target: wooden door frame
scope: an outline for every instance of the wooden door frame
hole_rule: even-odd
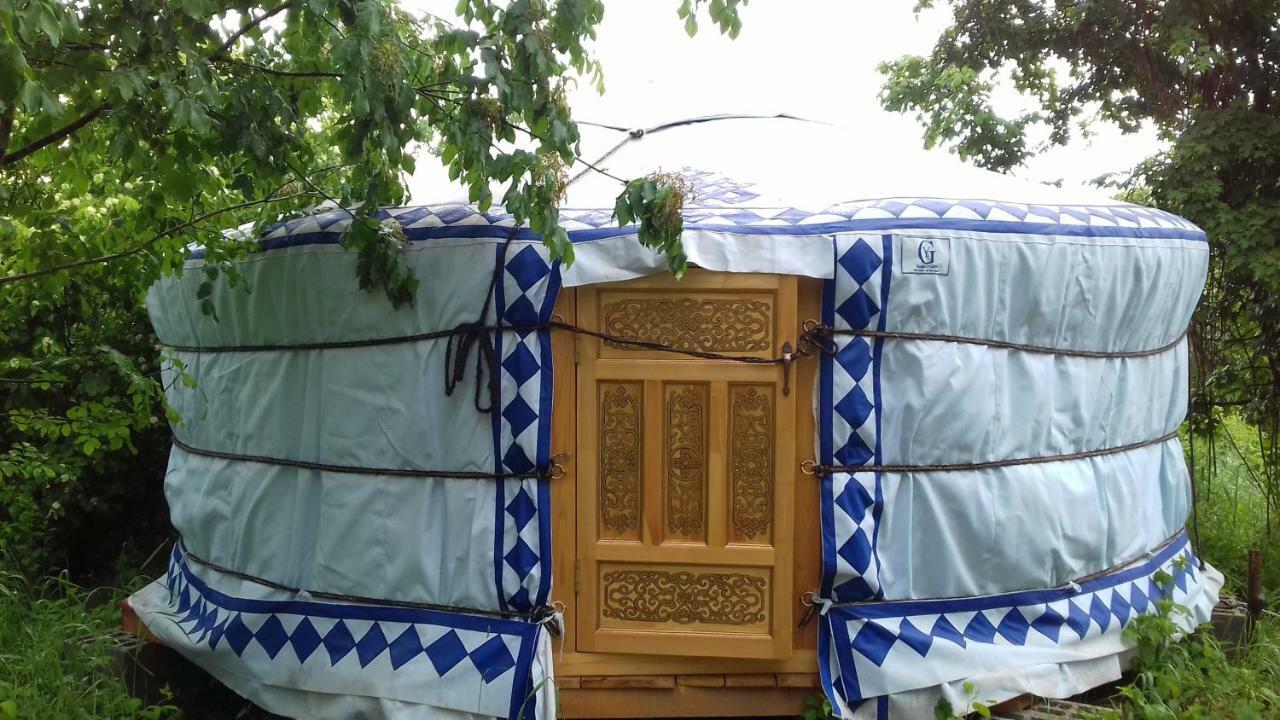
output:
[[[804,674],[817,672],[816,621],[801,628],[792,624],[792,656],[784,660],[761,660],[579,652],[577,643],[575,578],[578,555],[578,461],[576,444],[578,405],[576,374],[579,335],[562,332],[552,334],[553,388],[552,447],[556,453],[567,452],[564,477],[552,482],[553,600],[563,604],[567,621],[564,635],[555,641],[555,672],[560,677],[647,675]],[[799,593],[817,588],[821,565],[818,483],[795,470],[794,573],[792,598],[787,598],[793,618],[803,618],[805,610],[799,603]],[[811,401],[817,374],[816,359],[800,360],[793,369],[792,393],[796,394],[795,434],[798,456],[813,452],[809,444],[816,435]],[[798,277],[798,318],[820,318],[822,280]],[[554,312],[558,319],[575,325],[578,320],[577,291],[571,287],[562,290]]]
[[[794,453],[794,394],[783,396],[780,366],[695,358],[669,353],[612,348],[592,338],[578,340],[578,471],[584,482],[577,487],[578,603],[578,651],[784,660],[792,653],[791,616],[793,494],[799,460]],[[726,578],[761,578],[766,584],[763,621],[750,630],[739,624],[714,627],[668,622],[626,622],[582,632],[586,618],[603,619],[597,593],[589,591],[609,568],[637,569],[663,576],[675,571]],[[767,348],[744,354],[763,359],[774,357],[785,341],[794,345],[801,329],[795,306],[795,277],[691,271],[681,282],[664,274],[578,291],[577,324],[594,330],[605,331],[604,318],[597,316],[606,301],[638,299],[643,303],[690,297],[732,299],[754,297],[768,306]],[[602,421],[595,413],[604,386],[639,385],[643,438],[640,538],[626,539],[596,538],[600,485],[585,478],[597,478]],[[770,534],[764,544],[736,540],[730,532],[731,396],[743,388],[767,388],[773,463]],[[672,533],[665,523],[668,452],[666,440],[669,386],[697,396],[703,419],[701,461],[704,474],[700,529],[691,540],[686,533]]]

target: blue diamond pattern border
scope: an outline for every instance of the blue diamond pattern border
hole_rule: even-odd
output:
[[[1100,636],[1121,634],[1139,616],[1157,611],[1154,600],[1164,597],[1181,603],[1204,581],[1185,531],[1140,565],[1121,568],[1081,584],[1055,590],[1030,591],[999,596],[945,600],[912,600],[835,605],[826,613],[821,631],[826,643],[834,643],[834,672],[841,682],[831,684],[849,707],[864,699],[862,688],[869,682],[883,693],[887,678],[901,676],[907,684],[918,682],[922,659],[934,663],[932,667],[980,666],[990,672],[992,654],[976,655],[968,662],[969,653],[987,653],[998,649],[1000,662],[1012,668],[1032,661],[1020,659],[1023,648],[1029,649],[1028,658],[1042,658],[1043,647],[1070,647]],[[1154,580],[1162,572],[1169,576],[1164,586]]]
[[[248,662],[328,668],[335,672],[410,673],[414,683],[449,678],[451,682],[474,682],[477,689],[499,683],[511,689],[510,697],[495,696],[491,714],[505,716],[526,700],[532,683],[531,659],[543,629],[536,623],[403,608],[316,603],[308,600],[242,601],[223,593],[211,594],[205,581],[196,576],[179,548],[173,549],[166,578],[171,613],[189,643]],[[328,608],[315,615],[299,615],[300,609]],[[457,618],[457,627],[439,624],[449,617]],[[349,610],[351,619],[333,618]],[[283,669],[291,676],[299,671]],[[185,603],[186,612],[177,611]]]

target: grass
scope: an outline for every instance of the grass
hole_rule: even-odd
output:
[[[177,695],[146,693],[158,703],[134,698],[124,678],[137,642],[119,632],[116,604],[125,592],[106,589],[87,591],[61,576],[32,584],[16,574],[0,572],[0,720],[82,720],[254,718],[268,717],[191,667],[198,680],[176,681]],[[1129,720],[1182,720],[1280,717],[1280,617],[1269,613],[1258,625],[1254,644],[1237,652],[1225,653],[1206,630],[1179,641],[1169,628],[1166,616],[1147,617],[1130,629],[1139,647],[1136,682],[1122,689],[1114,708],[1102,717]],[[1265,498],[1260,482],[1262,462],[1255,428],[1229,414],[1214,429],[1215,455],[1209,456],[1207,437],[1196,437],[1199,547],[1202,555],[1227,575],[1229,591],[1240,595],[1248,548],[1261,548],[1268,562],[1263,579],[1275,603],[1280,600],[1280,533],[1269,529]],[[805,716],[827,714],[824,707],[807,708]]]
[[[1126,635],[1137,643],[1134,682],[1119,688],[1115,711],[1100,714],[1103,720],[1118,718],[1124,720],[1259,720],[1280,716],[1280,618],[1272,614],[1266,615],[1255,625],[1253,641],[1233,652],[1227,651],[1216,641],[1208,628],[1203,626],[1189,637],[1179,637],[1166,614],[1141,617],[1126,630]]]
[[[1195,439],[1197,458],[1196,478],[1199,548],[1203,557],[1224,573],[1227,579],[1227,592],[1241,596],[1246,575],[1247,552],[1251,547],[1263,550],[1264,564],[1263,583],[1271,594],[1280,600],[1280,532],[1268,527],[1265,496],[1262,489],[1262,458],[1256,429],[1234,415],[1223,415],[1214,431],[1213,442],[1215,454],[1209,458],[1209,438],[1200,435]],[[1188,439],[1184,433],[1183,445],[1189,447]]]
[[[104,590],[87,592],[63,578],[51,578],[34,587],[16,574],[0,575],[0,720],[42,720],[56,718],[70,720],[156,720],[181,717],[180,711],[170,703],[148,704],[130,695],[123,679],[122,666],[135,641],[119,631],[119,613],[114,604],[120,594]]]

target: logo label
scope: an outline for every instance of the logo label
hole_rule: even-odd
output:
[[[927,238],[901,237],[899,257],[903,274],[949,275],[950,267],[950,238]]]

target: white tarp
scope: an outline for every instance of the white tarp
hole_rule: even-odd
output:
[[[1165,591],[1192,609],[1187,625],[1206,620],[1222,579],[1192,559],[1182,528],[1189,510],[1189,482],[1176,436],[1187,403],[1185,329],[1203,283],[1208,253],[1202,231],[1177,217],[1081,191],[1026,184],[929,153],[904,151],[900,162],[870,167],[859,161],[870,139],[840,128],[773,118],[725,119],[660,129],[626,141],[601,164],[627,178],[660,169],[682,172],[695,186],[683,236],[690,260],[711,270],[797,274],[826,278],[822,322],[837,329],[963,336],[975,342],[835,335],[834,354],[822,357],[815,403],[818,463],[845,468],[822,478],[823,579],[819,661],[827,694],[845,715],[911,717],[971,679],[987,701],[1027,691],[1052,696],[1075,693],[1117,675],[1126,655],[1121,630]],[[195,389],[170,381],[169,399],[183,416],[174,438],[202,452],[173,451],[165,489],[186,552],[175,550],[169,575],[130,600],[152,630],[238,691],[280,714],[298,717],[548,717],[554,714],[548,629],[533,612],[551,603],[549,493],[546,478],[402,477],[311,468],[304,465],[517,474],[545,470],[550,464],[551,383],[549,329],[494,332],[499,384],[495,413],[478,413],[471,374],[451,397],[443,394],[448,337],[361,347],[198,350],[211,347],[360,342],[445,330],[470,321],[531,327],[547,323],[560,287],[614,281],[662,271],[666,262],[609,219],[617,184],[589,172],[574,184],[562,215],[579,259],[570,269],[552,261],[538,239],[500,214],[449,203],[384,211],[405,229],[420,287],[412,308],[392,310],[381,295],[358,291],[353,256],[338,245],[349,218],[342,210],[321,213],[272,228],[240,268],[248,288],[215,287],[216,322],[198,309],[199,272],[158,282],[147,302],[159,336],[197,379]],[[1084,453],[1133,445],[1131,449],[1088,457],[963,471],[857,471],[860,466],[968,463]],[[1157,352],[1129,357],[1090,357],[988,346],[984,340],[1105,353]],[[626,134],[592,128],[583,155],[594,160]],[[1172,589],[1152,585],[1161,569],[1177,579]],[[245,455],[296,461],[305,466],[246,460]]]

